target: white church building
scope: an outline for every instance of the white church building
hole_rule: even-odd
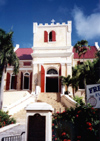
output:
[[[59,77],[62,76],[72,75],[72,66],[74,66],[78,63],[83,61],[82,57],[82,55],[80,59],[77,53],[76,53],[71,41],[72,27],[72,22],[68,21],[66,25],[66,23],[62,23],[62,24],[58,23],[54,24],[55,23],[47,24],[47,23],[43,25],[44,24],[33,23],[33,47],[31,48],[19,48],[19,47],[18,43],[16,46],[15,51],[19,59],[20,66],[19,67],[19,73],[15,76],[13,73],[13,68],[10,66],[8,66],[6,75],[5,80],[5,90],[27,90],[31,92],[35,92],[36,90],[36,86],[38,86],[38,91],[43,93],[48,92],[52,92],[61,93],[62,89],[61,84]],[[98,45],[96,41],[95,46],[91,46],[91,50],[88,50],[86,54],[85,55],[85,60],[90,59],[88,60],[92,60],[95,58],[95,54],[98,49]],[[70,90],[71,92],[71,87]]]

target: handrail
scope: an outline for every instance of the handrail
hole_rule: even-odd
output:
[[[25,134],[24,130],[20,135],[10,136],[4,137],[0,140],[3,141],[9,141],[7,140],[12,141],[22,141],[22,135]]]

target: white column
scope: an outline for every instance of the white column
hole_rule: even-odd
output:
[[[64,63],[62,64],[61,65],[61,76],[66,76],[66,72],[65,65]],[[65,90],[65,86],[62,85],[61,88],[61,93],[64,94]]]
[[[36,84],[38,81],[38,69],[37,64],[33,64],[33,73],[32,86],[32,91],[34,94],[35,90]]]
[[[38,79],[38,84],[41,88],[41,64],[39,64],[39,68]]]
[[[72,64],[71,63],[67,63],[67,69],[66,67],[67,71],[67,76],[70,75],[72,76]]]

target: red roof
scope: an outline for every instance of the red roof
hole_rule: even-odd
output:
[[[95,53],[97,52],[97,48],[95,46],[91,46],[91,48],[87,50],[87,51],[84,56],[84,59],[91,59],[95,58]],[[74,59],[79,59],[83,59],[83,55],[79,58],[78,53],[75,52],[75,48],[73,46]]]
[[[32,53],[33,52],[32,48],[18,48],[16,51],[16,53],[17,57],[21,60],[32,60],[31,52]]]

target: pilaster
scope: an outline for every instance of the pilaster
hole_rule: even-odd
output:
[[[35,92],[36,86],[38,83],[38,65],[37,64],[33,64],[33,73],[32,86],[32,92]]]

